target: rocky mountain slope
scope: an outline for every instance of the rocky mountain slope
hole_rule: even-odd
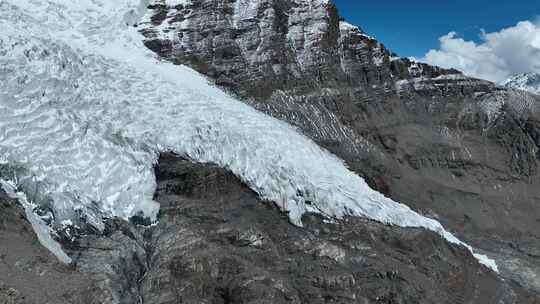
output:
[[[305,227],[299,228],[289,224],[288,219],[273,204],[261,201],[258,196],[229,172],[213,165],[194,164],[169,153],[161,157],[156,168],[158,184],[155,198],[161,205],[162,215],[159,223],[150,228],[118,220],[108,222],[105,234],[84,236],[73,242],[66,240],[63,246],[74,259],[73,269],[53,262],[38,245],[29,226],[12,200],[1,195],[0,236],[9,237],[10,247],[0,246],[2,274],[0,281],[0,303],[127,303],[368,303],[536,303],[536,297],[514,283],[501,281],[495,273],[482,266],[462,247],[449,244],[437,235],[422,229],[402,229],[359,218],[349,218],[346,222],[326,223],[320,215],[312,214],[304,217]],[[33,280],[18,281],[29,276]],[[13,250],[27,247],[33,250]]]
[[[0,43],[5,80],[0,102],[5,151],[18,151],[0,157],[0,178],[10,177],[37,205],[35,211],[55,229],[55,237],[73,262],[64,266],[40,246],[22,209],[0,190],[0,245],[0,270],[0,303],[451,303],[540,303],[540,195],[539,184],[540,97],[461,75],[458,71],[446,70],[399,58],[375,39],[341,19],[333,3],[321,0],[212,0],[166,0],[113,2],[83,1],[87,8],[65,0],[0,2],[5,30]],[[424,216],[441,222],[460,238],[497,261],[500,275],[480,264],[466,248],[446,241],[440,235],[420,228],[402,228],[373,221],[369,217],[398,225],[409,219],[427,219],[386,212],[396,201],[405,203]],[[166,61],[192,67],[251,106],[288,123],[341,159],[372,186],[394,199],[389,201],[365,186],[336,159],[287,126],[254,111],[206,83],[194,72]],[[159,221],[152,222],[143,211],[150,201],[160,206]],[[163,61],[156,61],[138,47],[141,41]],[[17,133],[21,124],[32,130],[30,140]],[[368,193],[361,205],[354,188]],[[24,169],[11,166],[15,159],[18,164],[35,164]],[[45,142],[41,136],[53,120],[52,127]],[[123,189],[120,199],[105,195]],[[48,154],[63,162],[48,163]],[[345,197],[359,204],[342,204]],[[77,208],[62,208],[61,201]]]
[[[536,94],[540,94],[540,74],[534,73],[528,73],[516,75],[508,79],[500,84],[509,88],[518,89],[530,92]]]
[[[398,58],[377,41],[358,28],[343,21],[332,2],[303,0],[289,1],[269,0],[255,1],[214,1],[195,0],[173,5],[164,1],[153,1],[145,20],[137,25],[146,38],[145,44],[163,58],[179,64],[187,64],[236,94],[258,109],[293,124],[314,140],[346,161],[349,166],[368,180],[373,187],[427,215],[437,218],[461,237],[496,257],[504,275],[540,292],[540,262],[539,258],[540,230],[539,150],[540,144],[540,98],[520,91],[502,88],[490,82],[465,77],[456,71],[444,70]]]

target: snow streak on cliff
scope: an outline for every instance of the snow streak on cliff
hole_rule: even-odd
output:
[[[319,212],[331,218],[340,218],[347,215],[363,216],[386,223],[409,227],[424,227],[437,232],[453,243],[461,243],[436,221],[425,217],[369,188],[363,179],[348,170],[342,161],[319,147],[287,124],[266,116],[209,85],[205,78],[185,67],[158,61],[144,47],[134,25],[144,14],[147,3],[139,0],[10,0],[0,2],[0,153],[3,162],[17,169],[17,185],[35,205],[51,209],[55,225],[89,223],[98,229],[103,229],[103,218],[114,216],[127,218],[141,213],[155,219],[159,207],[152,199],[155,187],[153,168],[159,152],[171,151],[200,162],[212,162],[231,170],[264,199],[275,202],[288,213],[292,222],[301,226],[301,216],[307,212]],[[12,175],[1,178],[13,179]]]

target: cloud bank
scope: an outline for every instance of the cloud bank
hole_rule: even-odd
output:
[[[447,68],[455,68],[470,76],[500,82],[515,74],[534,72],[540,73],[540,22],[535,23],[528,21],[523,21],[512,27],[506,28],[498,32],[486,33],[482,31],[480,43],[465,40],[459,37],[454,31],[440,38],[440,48],[436,50],[430,50],[420,61]]]

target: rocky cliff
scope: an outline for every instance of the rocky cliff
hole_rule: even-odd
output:
[[[162,58],[180,64],[186,64],[204,74],[260,110],[293,124],[318,143],[342,158],[357,172],[361,174],[377,189],[431,217],[437,218],[463,238],[496,258],[502,269],[502,274],[540,292],[540,234],[539,150],[540,146],[540,97],[500,87],[492,83],[463,76],[457,71],[445,70],[400,58],[359,28],[342,20],[332,2],[316,0],[207,1],[194,0],[180,3],[153,0],[145,19],[137,25],[146,38],[145,44]]]

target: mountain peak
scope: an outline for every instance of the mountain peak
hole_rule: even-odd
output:
[[[540,94],[540,74],[532,72],[533,73],[526,73],[518,74],[513,76],[501,83],[504,86],[509,88],[518,89],[531,92],[531,93]]]

